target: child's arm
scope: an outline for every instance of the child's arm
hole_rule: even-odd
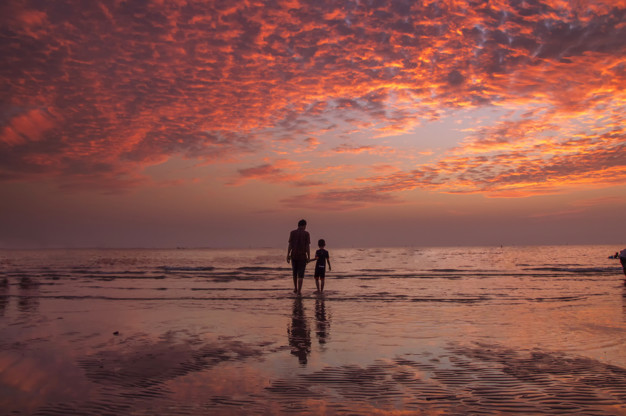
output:
[[[328,266],[329,271],[331,271],[331,266],[329,257],[327,257],[326,260],[327,260]]]

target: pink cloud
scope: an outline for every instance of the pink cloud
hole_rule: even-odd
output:
[[[418,188],[447,192],[481,192],[493,195],[555,191],[571,186],[603,186],[625,180],[623,144],[626,34],[624,1],[598,1],[588,4],[548,0],[531,2],[499,1],[477,6],[465,1],[442,3],[360,2],[349,0],[340,5],[323,3],[204,3],[163,0],[139,5],[127,2],[110,3],[70,2],[62,14],[49,2],[35,6],[13,0],[2,4],[0,21],[7,29],[0,37],[0,88],[4,96],[0,111],[0,180],[37,180],[53,178],[69,183],[127,187],[142,183],[140,172],[147,166],[180,156],[204,163],[231,163],[272,148],[269,142],[296,143],[300,154],[322,147],[326,138],[368,130],[375,138],[411,132],[421,124],[455,110],[495,106],[505,108],[534,108],[523,116],[497,121],[470,133],[453,154],[413,170],[346,181],[346,188],[356,184],[377,187],[378,200],[368,187],[332,194],[332,201],[345,200],[347,204],[393,200],[391,193]],[[255,179],[291,185],[326,182],[289,166],[261,161],[239,171],[233,184]],[[393,148],[358,143],[334,147],[335,154],[391,156]],[[586,115],[602,122],[585,122]]]
[[[393,153],[393,148],[386,146],[376,146],[370,145],[356,146],[352,146],[345,144],[333,148],[333,152],[337,153],[356,154],[366,153],[369,154],[384,154]]]
[[[60,120],[57,120],[55,115],[48,110],[36,108],[15,115],[7,122],[0,132],[0,143],[3,143],[10,148],[18,145],[22,145],[28,142],[35,142],[41,140],[44,134],[58,125]]]
[[[303,175],[299,173],[292,173],[293,170],[298,170],[299,165],[295,162],[284,159],[280,159],[272,163],[266,163],[248,168],[238,169],[238,176],[229,184],[233,185],[240,185],[249,180],[258,180],[273,183],[286,183],[293,184],[297,186],[303,186],[308,182],[303,179]],[[310,182],[313,184],[317,184],[317,182]]]
[[[304,194],[282,199],[281,203],[285,206],[293,208],[312,207],[321,206],[326,210],[335,210],[339,211],[356,209],[375,204],[398,204],[403,203],[400,199],[388,193],[380,192],[374,188],[358,188],[360,189],[340,190],[331,190],[314,193]]]

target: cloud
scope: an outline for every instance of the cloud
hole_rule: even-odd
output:
[[[57,118],[59,117],[46,109],[36,108],[32,108],[18,113],[10,117],[4,124],[2,131],[0,131],[0,139],[6,147],[10,148],[30,142],[35,142],[41,140],[45,133],[55,127],[58,123]]]
[[[388,146],[375,146],[371,145],[353,146],[347,144],[343,144],[331,150],[336,153],[355,154],[367,153],[368,154],[382,154],[393,153],[393,149]]]
[[[623,182],[626,172],[626,145],[621,132],[615,136],[603,135],[586,139],[590,142],[581,147],[575,140],[558,143],[551,143],[549,149],[545,148],[546,144],[534,146],[527,151],[506,151],[477,156],[450,156],[442,159],[431,165],[426,165],[409,172],[398,172],[388,175],[360,179],[369,183],[380,192],[396,192],[417,189],[423,189],[453,193],[480,193],[494,197],[516,197],[555,193],[572,187],[601,186],[617,185]],[[496,143],[490,150],[499,149],[500,145]]]
[[[39,180],[56,178],[67,183],[130,187],[142,183],[140,171],[177,155],[204,163],[234,163],[258,153],[264,157],[290,154],[274,143],[290,143],[300,155],[324,147],[358,155],[377,153],[391,158],[392,150],[383,146],[325,144],[329,137],[364,131],[372,138],[404,134],[456,110],[482,108],[533,109],[524,116],[515,116],[469,131],[463,143],[440,160],[405,171],[366,179],[385,196],[374,197],[370,187],[315,196],[349,204],[393,201],[391,193],[420,187],[445,192],[483,192],[493,195],[529,194],[595,183],[601,186],[626,179],[623,153],[626,73],[626,3],[606,0],[585,4],[558,0],[471,2],[344,1],[204,2],[177,0],[102,3],[67,0],[39,4],[10,0],[0,5],[0,56],[4,64],[0,68],[0,180]],[[323,183],[291,168],[259,161],[251,167],[239,169],[237,183],[255,179],[290,184]]]
[[[554,219],[559,218],[557,219],[570,218],[576,218],[580,217],[584,214],[585,210],[581,209],[568,209],[563,211],[544,213],[534,214],[530,216],[530,218],[541,219]]]
[[[318,182],[303,180],[304,175],[300,173],[293,173],[294,170],[298,170],[300,165],[286,159],[281,159],[271,163],[266,163],[251,167],[238,170],[238,176],[229,183],[231,185],[240,185],[250,180],[257,180],[272,183],[286,183],[298,186],[317,185]]]
[[[350,210],[364,207],[373,204],[400,204],[404,202],[392,194],[381,192],[375,188],[367,188],[363,188],[344,190],[340,189],[336,189],[314,193],[303,194],[285,198],[280,201],[282,205],[292,208],[298,208],[314,206],[320,206],[327,210],[335,210],[339,211]]]
[[[572,204],[579,207],[593,207],[615,205],[625,205],[626,203],[625,199],[623,197],[611,196],[607,196],[605,197],[601,197],[588,199],[578,200]]]

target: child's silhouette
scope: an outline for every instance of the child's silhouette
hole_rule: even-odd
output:
[[[328,262],[328,270],[331,271],[331,266],[329,258],[329,252],[325,248],[326,243],[324,239],[320,239],[318,242],[318,247],[320,248],[316,251],[314,260],[312,261],[316,261],[314,275],[317,291],[321,293],[324,289],[326,265]]]

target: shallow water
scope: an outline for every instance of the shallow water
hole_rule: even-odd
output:
[[[0,290],[0,409],[19,414],[182,414],[389,413],[430,414],[505,413],[626,414],[626,288],[619,261],[606,258],[620,247],[600,246],[563,246],[555,247],[518,247],[329,249],[333,268],[328,274],[325,294],[318,295],[309,272],[301,297],[295,297],[284,250],[66,250],[0,252],[0,269],[7,280]]]

